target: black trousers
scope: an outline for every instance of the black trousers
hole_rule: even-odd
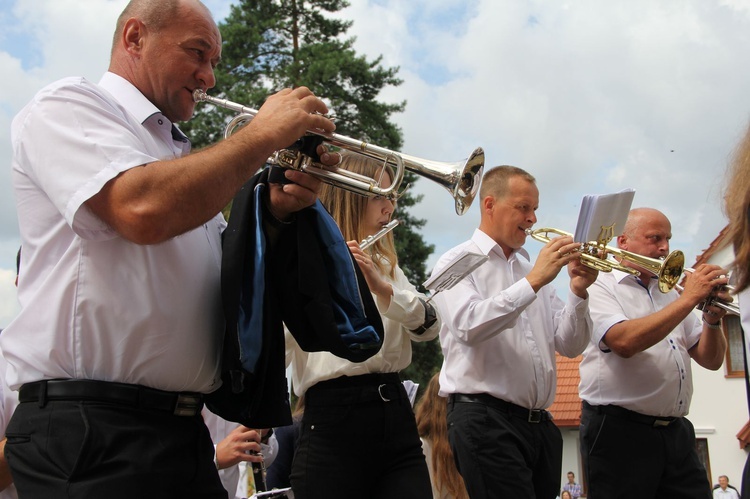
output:
[[[496,498],[555,499],[560,493],[562,465],[562,435],[552,421],[547,419],[537,422],[530,422],[516,411],[505,410],[493,404],[449,401],[447,418],[449,439],[459,471],[464,479],[469,496],[473,499]]]
[[[617,409],[620,414],[604,413],[603,409],[590,406],[584,402],[580,430],[581,453],[588,480],[588,498],[593,499],[629,499],[635,497],[642,499],[710,499],[712,495],[705,468],[701,463],[695,449],[695,435],[693,425],[686,418],[677,418],[668,425],[649,424],[647,417]]]
[[[358,499],[377,498],[388,499],[401,498],[432,499],[432,493],[429,474],[417,430],[413,411],[404,389],[396,373],[344,377],[318,383],[305,393],[305,407],[299,442],[292,465],[291,484],[296,499],[325,498]]]
[[[208,431],[200,415],[180,417],[167,413],[99,402],[63,401],[48,401],[42,408],[38,402],[20,403],[8,424],[5,451],[20,498],[70,499],[196,498],[227,499],[227,493],[222,487],[213,460],[213,445]]]

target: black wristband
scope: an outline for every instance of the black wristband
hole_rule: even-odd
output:
[[[423,324],[419,327],[410,331],[420,336],[422,334],[432,326],[434,325],[437,320],[437,314],[435,308],[431,304],[420,298],[419,297],[419,301],[423,304],[425,311],[425,318]]]
[[[273,428],[270,428],[267,433],[263,436],[261,438],[261,443],[264,444],[268,444],[270,438],[274,433]]]

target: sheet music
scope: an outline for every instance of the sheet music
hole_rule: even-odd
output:
[[[585,195],[582,201],[578,221],[574,235],[574,241],[581,243],[595,242],[602,238],[606,239],[605,243],[621,234],[629,213],[635,193],[634,189],[626,189],[617,193],[600,195]]]
[[[471,272],[487,261],[489,257],[486,255],[469,252],[463,252],[458,255],[442,269],[437,273],[433,275],[422,284],[427,289],[437,292],[449,289]]]
[[[404,380],[402,383],[405,389],[411,405],[414,406],[419,385],[418,383],[415,383],[411,380]]]

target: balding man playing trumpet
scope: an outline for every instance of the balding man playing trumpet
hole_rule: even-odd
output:
[[[581,448],[589,484],[589,497],[612,499],[628,497],[673,497],[710,499],[711,493],[705,470],[695,450],[694,426],[686,419],[692,394],[691,358],[704,368],[715,370],[722,365],[727,345],[720,324],[724,310],[714,306],[705,307],[702,320],[692,310],[728,281],[725,270],[715,265],[701,265],[687,277],[683,293],[659,293],[657,280],[653,273],[625,260],[623,264],[641,271],[640,277],[617,270],[601,274],[589,289],[591,314],[594,330],[580,366],[580,395],[583,400],[581,427]],[[665,257],[669,252],[669,241],[672,236],[671,224],[664,214],[655,209],[639,208],[631,211],[622,235],[616,240],[621,249],[652,258]]]

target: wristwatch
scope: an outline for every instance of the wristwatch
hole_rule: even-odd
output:
[[[423,324],[419,327],[410,331],[414,333],[420,335],[424,333],[428,329],[437,321],[437,314],[435,309],[431,304],[420,298],[418,299],[422,304],[425,310],[425,318]]]

